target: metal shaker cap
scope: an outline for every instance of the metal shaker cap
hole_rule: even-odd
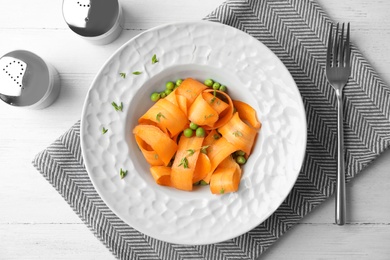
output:
[[[0,93],[4,95],[17,97],[21,95],[23,87],[23,79],[27,68],[27,64],[22,60],[13,57],[5,56],[0,59]]]
[[[118,0],[63,0],[63,16],[70,29],[81,36],[88,37],[95,37],[103,35],[109,32],[118,22],[118,18],[120,15],[120,8]]]
[[[6,103],[13,106],[24,107],[35,109],[40,109],[48,106],[58,97],[60,86],[58,72],[49,64],[45,62],[42,58],[31,52],[23,50],[16,50],[6,54],[0,58],[0,99]]]

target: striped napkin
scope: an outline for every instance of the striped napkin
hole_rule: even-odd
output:
[[[118,259],[256,259],[299,220],[324,201],[335,191],[336,168],[337,121],[336,102],[334,93],[327,81],[324,73],[326,49],[326,40],[331,22],[320,6],[313,0],[231,0],[226,2],[204,19],[223,23],[237,28],[251,35],[269,47],[282,61],[288,69],[296,82],[302,96],[306,110],[308,135],[306,156],[298,179],[292,191],[277,211],[264,222],[249,232],[231,240],[216,244],[197,246],[176,245],[157,240],[140,233],[120,220],[104,203],[95,190],[84,167],[80,144],[80,127],[79,122],[46,149],[36,156],[33,162],[35,166],[41,173],[59,192],[91,230]],[[350,180],[387,148],[390,142],[389,97],[390,89],[382,81],[356,48],[352,45],[352,72],[350,80],[345,88],[344,120],[347,178]]]

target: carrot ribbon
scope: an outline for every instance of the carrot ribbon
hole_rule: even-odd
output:
[[[240,150],[245,151],[246,157],[250,155],[258,132],[262,124],[257,120],[256,111],[251,106],[241,101],[232,100],[225,92],[210,89],[199,81],[189,78],[183,81],[180,86],[173,91],[165,98],[158,101],[138,119],[138,125],[132,130],[136,141],[146,160],[150,165],[150,172],[158,185],[169,186],[182,190],[191,191],[195,183],[202,181],[210,184],[210,189],[213,194],[221,194],[238,191],[241,175],[241,168],[232,157],[233,152]],[[189,127],[190,121],[205,129],[207,137],[186,137],[180,134]]]

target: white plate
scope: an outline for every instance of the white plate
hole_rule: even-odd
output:
[[[125,44],[107,61],[97,75],[87,95],[82,114],[81,125],[81,145],[86,168],[97,191],[113,212],[132,227],[149,236],[168,242],[182,244],[206,244],[219,242],[236,237],[254,228],[270,216],[284,200],[294,185],[300,170],[306,146],[306,117],[301,97],[296,85],[288,71],[279,59],[265,46],[256,39],[237,29],[217,23],[200,21],[164,25],[142,33]],[[156,185],[149,171],[149,167],[136,145],[132,132],[137,120],[152,104],[149,97],[153,91],[164,90],[166,81],[189,77],[203,80],[211,78],[226,85],[230,94],[234,98],[248,103],[254,107],[263,126],[257,139],[253,152],[243,170],[243,175],[238,192],[222,195],[212,195],[208,185],[190,193]],[[111,102],[123,103],[123,112],[113,110]],[[120,167],[129,172],[123,180],[119,176]],[[159,62],[152,65],[151,59],[155,53]],[[133,71],[141,71],[141,75],[132,75]],[[120,76],[121,72],[127,73],[125,79]],[[103,127],[109,130],[106,134],[102,134]]]

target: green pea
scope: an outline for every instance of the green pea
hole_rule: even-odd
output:
[[[216,82],[212,85],[212,88],[215,90],[219,90],[220,86],[221,86],[220,83]]]
[[[219,88],[220,91],[225,92],[227,91],[227,87],[225,85],[221,85]]]
[[[188,128],[183,131],[184,136],[189,138],[192,137],[193,133],[193,130],[190,128]]]
[[[245,164],[246,162],[246,160],[244,156],[237,156],[236,158],[236,162],[241,165]]]
[[[175,85],[173,82],[170,81],[166,83],[166,89],[169,90],[173,90]]]
[[[244,156],[245,154],[245,152],[241,150],[239,150],[234,153],[238,156]]]
[[[158,101],[160,98],[160,93],[156,92],[155,92],[151,94],[150,99],[154,102]]]
[[[205,136],[205,132],[204,128],[200,127],[199,126],[196,130],[196,136],[199,137],[204,137]]]
[[[160,98],[165,98],[166,97],[166,93],[164,92],[160,92]]]
[[[167,89],[163,92],[167,95],[169,95],[172,91],[173,90]]]
[[[182,79],[178,79],[176,82],[176,86],[180,86],[183,81]]]
[[[212,79],[206,79],[204,82],[204,83],[206,86],[211,87],[213,86],[214,82]]]
[[[196,130],[198,127],[198,125],[192,122],[191,122],[189,126],[192,130]]]

